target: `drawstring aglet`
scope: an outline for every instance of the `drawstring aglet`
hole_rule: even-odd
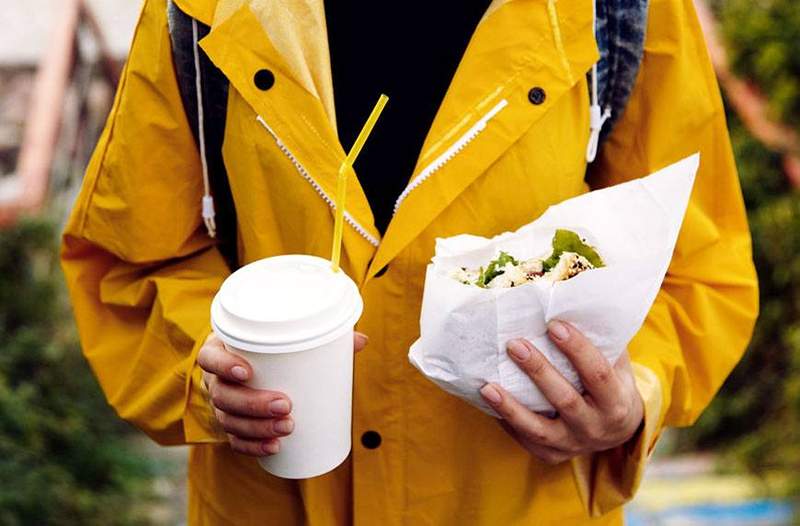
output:
[[[586,156],[587,163],[591,163],[595,160],[599,144],[600,135],[603,125],[611,116],[611,111],[607,106],[601,115],[601,107],[597,104],[590,105],[590,135],[587,147]]]
[[[202,215],[209,237],[214,238],[216,237],[216,233],[215,210],[213,197],[210,195],[205,195],[202,199]]]

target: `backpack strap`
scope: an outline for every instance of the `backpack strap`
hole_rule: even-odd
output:
[[[600,59],[597,65],[598,75],[598,92],[600,107],[611,109],[611,115],[600,133],[600,142],[604,140],[612,130],[615,123],[623,114],[636,81],[643,55],[648,13],[649,0],[596,0],[596,38],[600,55]]]
[[[238,254],[236,212],[222,153],[226,119],[229,83],[226,77],[210,60],[200,48],[200,72],[204,120],[203,132],[210,187],[216,206],[216,235],[219,250],[232,271],[239,267]],[[173,1],[169,0],[167,4],[169,31],[172,47],[172,55],[181,98],[195,141],[199,148],[199,131],[195,60],[193,22],[197,24],[199,39],[208,34],[210,28],[193,19],[177,7]]]

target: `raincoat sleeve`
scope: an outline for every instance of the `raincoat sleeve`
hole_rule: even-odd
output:
[[[573,460],[573,468],[583,500],[592,516],[605,513],[630,499],[639,485],[647,458],[664,426],[688,426],[696,420],[741,357],[750,338],[758,308],[757,279],[752,261],[750,236],[720,95],[701,31],[691,0],[651,0],[644,57],[628,108],[603,146],[589,179],[593,187],[607,186],[648,174],[699,150],[701,158],[695,186],[669,270],[656,300],[642,328],[629,346],[637,385],[645,403],[645,419],[636,436],[622,447]]]
[[[203,187],[199,157],[180,98],[171,57],[165,0],[147,0],[141,15],[130,54],[110,116],[89,165],[79,196],[63,235],[62,262],[85,355],[98,378],[108,400],[121,417],[133,423],[161,444],[222,441],[226,437],[217,427],[204,394],[195,357],[209,330],[210,301],[229,270],[202,225],[200,206]]]

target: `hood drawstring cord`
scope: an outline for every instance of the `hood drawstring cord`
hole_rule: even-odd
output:
[[[587,146],[586,155],[587,163],[591,163],[595,160],[599,144],[600,135],[603,125],[611,116],[611,110],[607,106],[601,114],[601,108],[598,101],[598,80],[597,63],[592,65],[591,74],[590,109],[590,134]],[[596,26],[597,22],[596,5],[596,0],[593,0],[593,32],[596,40]]]
[[[211,193],[206,155],[204,121],[204,113],[199,51],[198,42],[198,30],[197,21],[192,19],[193,41],[193,47],[195,70],[195,79],[197,99],[198,137],[204,187],[204,193],[201,204],[202,208],[202,217],[209,236],[212,238],[216,238],[216,229],[214,201]]]

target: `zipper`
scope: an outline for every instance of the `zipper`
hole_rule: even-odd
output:
[[[336,205],[334,201],[321,187],[297,158],[260,115],[256,119],[266,130],[273,139],[281,152],[287,157],[300,175],[307,181],[323,200],[332,210],[336,210]],[[345,210],[344,213],[344,220],[359,234],[375,247],[379,247],[379,240],[373,236]]]
[[[485,130],[487,123],[508,105],[508,101],[504,98],[492,108],[438,157],[421,171],[419,175],[408,185],[397,199],[394,206],[393,215],[395,215],[403,201],[407,198],[409,194],[442,168],[462,151]],[[265,129],[275,142],[279,149],[290,161],[297,171],[312,187],[329,207],[335,211],[336,205],[334,201],[321,187],[297,158],[264,119],[259,115],[256,119]],[[343,215],[346,222],[372,245],[378,248],[380,241],[372,235],[346,211]]]
[[[508,105],[508,101],[504,98],[491,109],[468,130],[437,158],[423,169],[417,177],[408,185],[397,199],[394,208],[393,215],[396,215],[399,208],[402,203],[408,196],[414,190],[453,159],[486,128],[487,123]]]

